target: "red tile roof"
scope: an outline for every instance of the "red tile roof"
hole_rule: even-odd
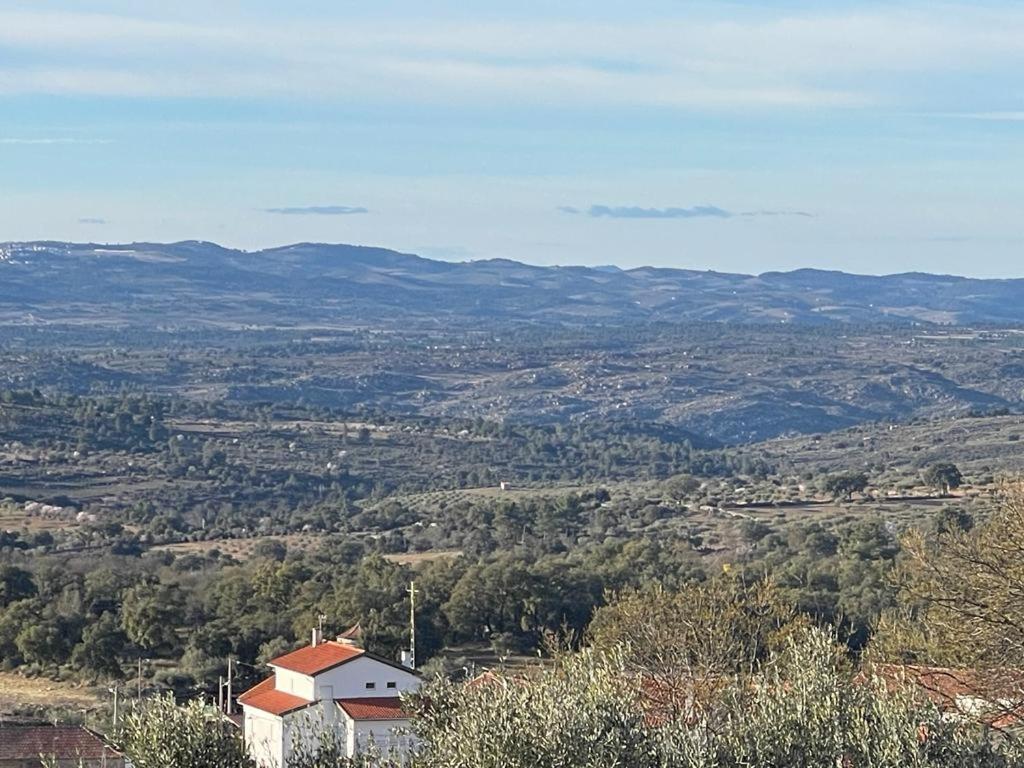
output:
[[[54,756],[60,759],[76,760],[80,758],[88,760],[105,758],[109,760],[119,759],[120,755],[100,739],[97,735],[82,727],[74,726],[58,726],[0,725],[0,761],[29,760],[39,761],[40,755]]]
[[[337,666],[351,659],[364,654],[363,649],[353,646],[333,641],[327,641],[315,646],[308,646],[277,658],[271,661],[269,665],[306,675],[314,675]]]
[[[1017,728],[1024,724],[1024,707],[1020,703],[1024,698],[1024,671],[1012,669],[982,671],[929,666],[884,664],[874,667],[873,671],[890,690],[912,685],[943,711],[960,711],[999,729]]]
[[[349,698],[335,700],[350,718],[361,721],[374,720],[393,720],[408,719],[409,713],[403,708],[400,697],[364,697],[360,698]]]
[[[238,703],[275,715],[280,716],[307,706],[314,703],[301,697],[275,689],[276,674],[258,684],[238,697]]]

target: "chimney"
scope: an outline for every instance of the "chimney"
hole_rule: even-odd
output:
[[[319,628],[313,628],[312,633],[312,641],[311,643],[312,647],[316,647],[322,643],[322,630]]]

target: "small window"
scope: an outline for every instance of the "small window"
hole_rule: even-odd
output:
[[[369,682],[365,683],[365,685],[366,690],[371,690],[375,689],[376,685],[375,682]]]
[[[390,681],[386,683],[386,687],[389,689],[394,689],[397,687],[397,683],[392,681]]]

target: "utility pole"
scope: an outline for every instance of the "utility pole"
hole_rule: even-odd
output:
[[[113,709],[112,728],[115,739],[118,733],[118,716],[119,712],[118,708],[119,692],[119,688],[116,684],[113,688],[108,689],[113,695]]]
[[[229,715],[233,714],[232,692],[233,688],[233,659],[229,654],[228,658],[227,675],[227,698],[226,703],[228,716]]]
[[[415,597],[417,592],[414,579],[410,584],[408,591],[410,598],[410,662],[412,670],[416,668],[416,637],[415,614]]]
[[[218,711],[224,714],[224,675],[218,677]]]

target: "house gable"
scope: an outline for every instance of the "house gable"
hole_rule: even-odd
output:
[[[315,696],[319,699],[338,699],[364,697],[395,697],[418,689],[421,681],[415,673],[398,665],[390,663],[368,654],[364,655],[316,675],[315,680]]]

